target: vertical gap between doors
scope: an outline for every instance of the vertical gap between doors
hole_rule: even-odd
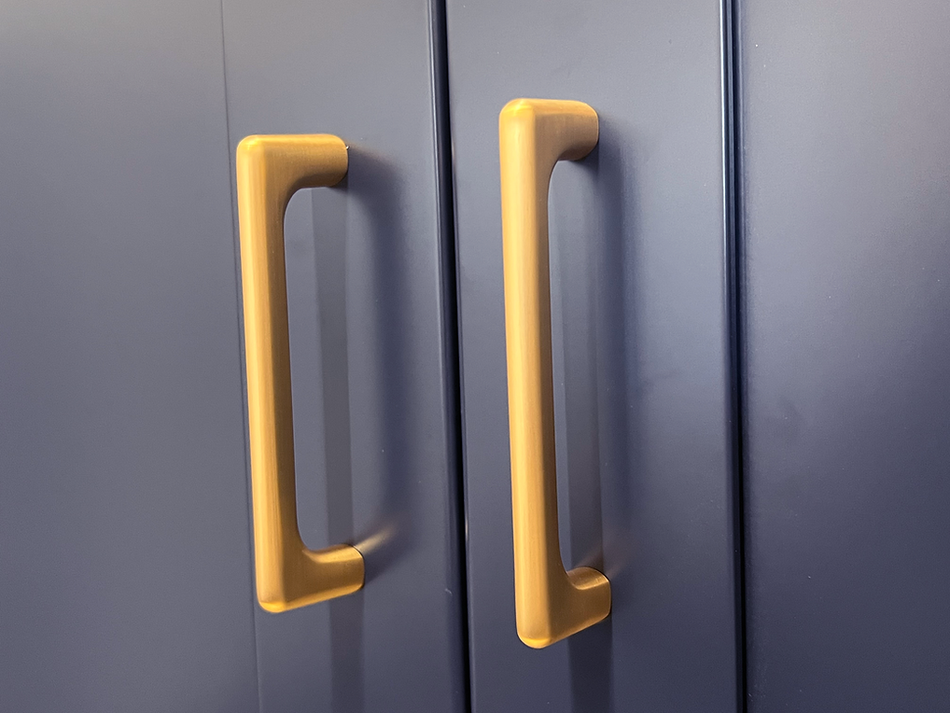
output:
[[[457,607],[461,653],[460,662],[464,713],[471,713],[473,705],[472,697],[467,570],[467,522],[464,480],[464,450],[462,420],[463,398],[461,384],[460,331],[457,276],[458,272],[455,225],[453,148],[450,117],[447,25],[445,0],[429,0],[429,6],[432,78],[437,166],[438,176],[437,180],[442,278],[444,352],[446,361],[445,380],[448,436],[450,445],[450,496],[455,504],[453,529],[457,567]]]
[[[740,0],[723,0],[721,5],[724,173],[725,268],[728,321],[729,382],[730,386],[729,416],[732,442],[734,570],[735,574],[736,660],[737,682],[737,710],[744,713],[748,706],[747,664],[746,559],[744,455],[744,386],[742,296],[742,228],[741,113]]]

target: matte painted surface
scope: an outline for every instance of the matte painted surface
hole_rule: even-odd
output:
[[[944,711],[950,698],[950,438],[950,108],[950,5],[940,0],[899,3],[845,1],[766,2],[741,2],[746,348],[748,411],[747,477],[750,711]]]
[[[0,710],[19,713],[257,711],[258,704],[255,661],[238,318],[219,4],[215,2],[44,2],[8,0],[0,4],[0,475]]]
[[[231,147],[251,133],[332,133],[349,145],[349,172],[340,187],[299,193],[291,200],[285,225],[299,513],[303,539],[312,548],[340,542],[355,543],[366,560],[365,589],[338,600],[275,615],[256,608],[262,710],[271,713],[310,711],[358,712],[461,711],[464,707],[462,623],[454,481],[457,477],[446,384],[449,376],[443,329],[443,297],[429,6],[420,0],[361,1],[341,3],[230,1],[224,3],[225,48]]]
[[[737,704],[732,533],[727,314],[724,277],[723,162],[719,3],[714,1],[549,3],[528,0],[477,2],[449,1],[448,7],[451,107],[457,202],[473,696],[475,713],[625,711],[734,711]],[[601,566],[611,581],[614,609],[607,621],[539,652],[517,639],[514,611],[497,116],[507,101],[518,96],[587,101],[600,116],[600,146],[583,162],[556,167],[550,198],[556,410],[564,564]]]

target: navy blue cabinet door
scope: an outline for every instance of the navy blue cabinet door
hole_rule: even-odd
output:
[[[439,16],[426,0],[360,0],[345,3],[293,1],[225,0],[223,10],[230,146],[249,134],[328,133],[340,136],[348,146],[349,171],[340,187],[299,192],[289,204],[285,223],[299,514],[302,538],[312,549],[347,541],[363,553],[367,580],[362,591],[333,601],[278,614],[255,610],[262,711],[273,713],[307,710],[345,712],[462,711],[464,704],[460,539],[458,534],[455,369],[443,320],[452,318],[446,300],[454,266],[443,242],[444,206],[439,187],[440,139],[435,106]]]
[[[465,689],[454,383],[451,245],[447,248],[438,99],[439,8],[425,0],[377,2],[14,2],[0,6],[0,563],[0,709],[7,711],[383,712],[465,710]],[[256,605],[248,501],[239,272],[232,187],[234,146],[250,133],[335,133],[349,144],[349,175],[339,188],[300,192],[288,207],[286,244],[301,531],[307,545],[353,542],[366,558],[366,588],[346,598],[274,616]]]
[[[210,711],[251,713],[258,710],[239,329],[219,2],[106,2],[9,0],[0,4],[0,467],[0,710],[30,712]]]
[[[473,706],[475,713],[597,711],[735,711],[738,702],[733,525],[733,431],[724,175],[728,151],[723,139],[723,32],[718,1],[548,3],[532,0],[473,2],[450,0],[447,5],[451,124],[453,141],[459,280],[464,459]],[[600,116],[600,144],[587,159],[555,168],[550,199],[554,373],[562,556],[567,566],[592,565],[606,573],[612,585],[613,610],[605,622],[539,651],[520,642],[515,625],[497,117],[507,101],[520,97],[579,100],[592,106]]]
[[[939,0],[915,0],[897,5],[874,1],[768,3],[744,0],[740,4],[743,238],[748,548],[749,700],[751,712],[944,710],[950,697],[950,525],[950,361],[950,92],[950,6]]]

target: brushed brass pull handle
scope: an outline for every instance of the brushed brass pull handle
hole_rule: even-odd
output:
[[[500,113],[499,125],[506,331],[511,464],[515,597],[518,636],[530,647],[543,648],[605,619],[611,610],[610,581],[596,569],[581,567],[566,572],[560,556],[558,526],[548,236],[548,190],[552,172],[557,160],[579,160],[588,154],[598,142],[598,114],[582,102],[527,99],[510,101]]]
[[[330,135],[247,136],[237,147],[236,164],[244,311],[246,368],[257,593],[260,605],[268,611],[280,612],[351,593],[361,588],[364,580],[364,558],[353,545],[336,545],[317,551],[308,550],[300,537],[297,521],[288,314],[284,249],[283,219],[289,199],[298,189],[335,185],[347,174],[347,148],[340,138]]]

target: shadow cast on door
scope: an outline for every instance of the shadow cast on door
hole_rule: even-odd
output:
[[[313,205],[322,369],[328,528],[329,542],[351,542],[363,553],[365,568],[364,590],[329,602],[332,708],[335,713],[362,713],[364,709],[364,639],[365,591],[412,546],[412,482],[409,475],[415,471],[406,415],[413,408],[407,382],[412,328],[405,264],[410,253],[398,174],[385,160],[358,147],[350,146],[348,176],[327,194],[314,193]],[[353,427],[372,433],[381,456],[368,460],[378,465],[378,474],[361,474],[360,482],[371,482],[381,488],[381,496],[369,499],[380,506],[369,525],[356,530],[354,520]],[[351,337],[359,327],[362,365],[370,364],[360,385],[374,402],[354,421],[351,411]],[[348,324],[347,277],[358,273],[359,290],[370,290],[360,303],[373,305],[370,324]],[[360,265],[347,265],[353,253],[347,242],[355,238],[365,242]],[[358,236],[347,235],[353,210],[362,220]]]
[[[579,164],[585,180],[583,234],[566,236],[567,240],[579,240],[581,244],[564,252],[575,259],[561,260],[559,279],[563,287],[566,454],[572,566],[592,566],[606,573],[612,582],[613,609],[609,619],[567,639],[573,710],[577,713],[614,711],[613,646],[614,618],[629,597],[629,582],[622,578],[632,557],[628,525],[632,508],[634,481],[630,465],[638,442],[630,427],[637,422],[636,405],[630,401],[628,386],[636,360],[627,359],[629,349],[636,344],[634,314],[625,308],[629,285],[627,266],[634,260],[634,242],[628,238],[627,202],[630,195],[619,132],[601,116],[599,145]],[[571,289],[587,292],[584,297],[572,300]],[[584,321],[585,329],[575,328]]]

